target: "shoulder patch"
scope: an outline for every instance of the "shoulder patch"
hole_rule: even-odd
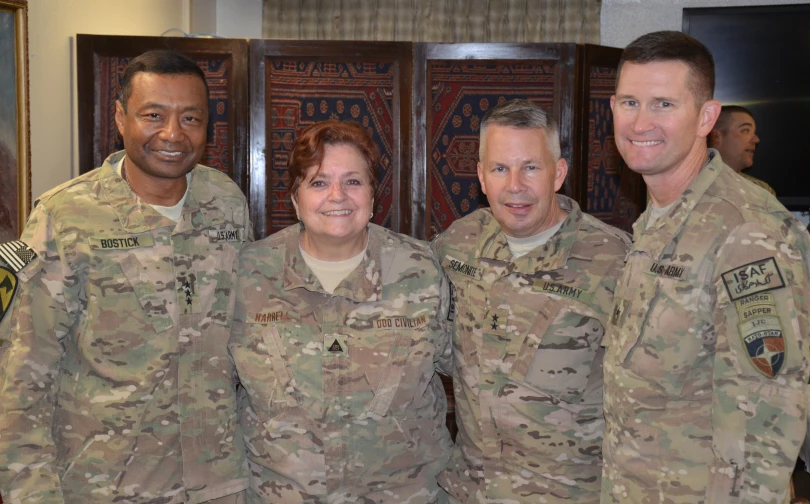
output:
[[[735,301],[754,294],[775,290],[785,287],[784,279],[774,258],[770,257],[722,273],[722,279],[731,300]]]
[[[36,258],[37,254],[24,242],[17,240],[0,244],[0,256],[16,274]]]
[[[8,312],[15,294],[18,282],[15,272],[0,265],[0,321],[2,321],[7,312]]]

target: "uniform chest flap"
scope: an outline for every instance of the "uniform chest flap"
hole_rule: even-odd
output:
[[[593,301],[593,294],[584,289],[565,283],[539,280],[522,289],[507,302],[499,302],[490,296],[484,327],[484,343],[482,351],[488,366],[500,367],[513,380],[568,403],[577,403],[584,393],[599,358],[600,343],[604,335],[604,327],[599,314],[590,305]]]
[[[711,321],[710,304],[707,283],[698,278],[698,272],[680,264],[650,261],[635,280],[636,289],[623,317],[619,335],[619,360],[632,372],[650,382],[672,399],[678,399],[692,378],[691,373],[698,359],[709,357],[716,338]],[[702,387],[698,382],[693,387]]]

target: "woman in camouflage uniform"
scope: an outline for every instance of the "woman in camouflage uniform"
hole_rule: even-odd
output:
[[[377,149],[366,131],[357,124],[330,121],[311,125],[296,139],[291,157],[292,200],[301,222],[246,248],[242,253],[233,332],[229,346],[243,388],[238,409],[248,453],[251,479],[247,502],[300,503],[378,502],[423,504],[447,501],[436,483],[436,475],[444,468],[452,442],[444,424],[446,401],[435,368],[449,366],[450,344],[445,325],[449,308],[448,284],[427,244],[370,223],[376,184]]]

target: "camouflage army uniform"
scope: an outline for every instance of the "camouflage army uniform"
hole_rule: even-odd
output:
[[[490,502],[504,504],[531,502],[598,502],[601,471],[601,446],[604,428],[602,409],[602,338],[612,304],[614,287],[630,243],[627,234],[582,213],[577,204],[567,197],[557,196],[562,208],[571,213],[554,236],[543,246],[514,260],[504,234],[488,209],[478,211],[456,222],[432,244],[454,287],[456,298],[453,377],[458,428],[457,445],[446,471],[439,477],[440,484],[459,501],[467,503]]]
[[[370,224],[368,248],[360,265],[329,296],[305,263],[299,249],[300,225],[294,225],[271,237],[246,247],[240,260],[240,273],[233,332],[229,346],[244,391],[239,400],[240,422],[244,432],[251,476],[247,502],[288,503],[322,503],[373,502],[421,504],[445,502],[447,496],[437,487],[436,476],[444,467],[452,445],[445,423],[446,401],[440,381],[434,370],[441,360],[450,361],[450,339],[445,324],[449,307],[449,286],[426,244]]]
[[[799,223],[770,195],[739,177],[710,150],[711,160],[669,211],[645,231],[646,213],[636,223],[634,245],[616,292],[616,301],[605,342],[605,411],[607,424],[602,499],[606,503],[785,503],[788,498],[788,481],[806,430],[808,366],[808,321],[808,273],[806,262],[810,239]]]
[[[240,473],[245,451],[237,426],[233,367],[227,356],[238,253],[244,241],[252,239],[245,199],[237,187],[223,174],[204,166],[196,166],[179,223],[167,219],[137,197],[113,167],[124,153],[111,154],[102,167],[44,194],[33,211],[21,239],[30,248],[28,262],[18,273],[17,295],[0,326],[0,337],[9,345],[0,359],[0,483],[6,504],[21,502],[58,503],[196,503],[237,493],[247,487],[246,474]]]

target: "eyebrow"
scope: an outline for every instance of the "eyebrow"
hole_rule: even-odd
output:
[[[739,126],[738,124],[738,128],[745,127],[752,127],[753,125],[754,124],[750,122],[744,122],[746,123],[741,123]]]
[[[166,104],[161,103],[157,102],[147,102],[140,107],[139,110],[143,110],[152,108],[162,110],[169,108]],[[192,111],[203,112],[203,108],[196,106],[190,106],[183,108],[181,112],[187,112]]]

